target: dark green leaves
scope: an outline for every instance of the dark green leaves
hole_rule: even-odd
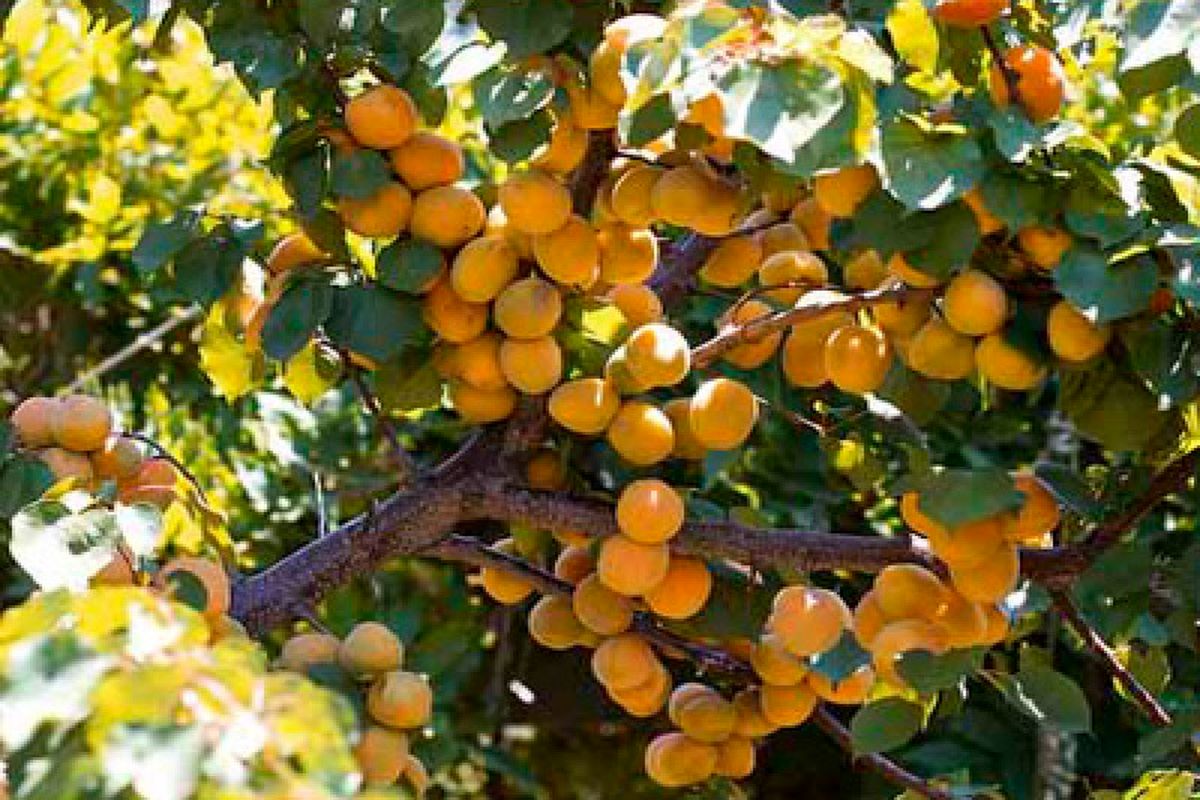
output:
[[[642,146],[660,137],[672,128],[677,121],[670,95],[660,93],[631,113],[622,115],[618,127],[621,138],[632,146]]]
[[[1136,314],[1147,307],[1157,284],[1157,268],[1148,257],[1138,256],[1117,264],[1111,264],[1103,253],[1091,247],[1078,245],[1065,255],[1054,275],[1058,289],[1079,309],[1094,317],[1096,322],[1104,323]]]
[[[1179,145],[1185,152],[1194,157],[1200,158],[1200,104],[1189,107],[1181,113],[1176,120],[1174,128],[1174,134]]]
[[[911,266],[944,280],[968,264],[981,239],[975,216],[964,203],[959,201],[933,211],[910,211],[884,191],[879,191],[867,199],[859,208],[847,232],[835,236],[838,248],[872,247],[886,258],[896,252],[902,252]]]
[[[53,476],[48,468],[40,460],[21,455],[0,461],[0,519],[8,519],[27,504],[35,500],[54,483]]]
[[[888,191],[910,209],[930,210],[944,206],[962,195],[982,177],[984,165],[982,153],[977,142],[961,126],[933,126],[914,117],[902,116],[885,123],[882,132],[882,152],[888,178]]]
[[[509,57],[515,60],[546,51],[561,43],[571,32],[573,17],[571,5],[564,0],[474,0],[470,7],[475,14],[480,27],[492,38],[503,42],[507,45]]]
[[[340,196],[358,199],[368,198],[391,181],[391,170],[384,156],[377,151],[364,148],[358,148],[348,152],[334,151],[329,177],[330,187],[334,193]]]
[[[472,89],[476,105],[488,127],[498,127],[510,122],[523,119],[547,105],[554,94],[554,85],[544,72],[495,68],[485,73],[472,82]]]
[[[202,215],[199,210],[186,210],[180,212],[167,222],[148,224],[132,253],[131,258],[134,265],[140,272],[147,273],[152,272],[162,267],[187,245],[197,235]]]
[[[1176,85],[1190,71],[1185,52],[1197,40],[1200,29],[1200,5],[1190,0],[1148,0],[1136,5],[1132,10],[1127,26],[1124,53],[1118,68],[1118,77],[1123,91],[1130,96],[1136,98]]]
[[[279,360],[286,360],[301,349],[311,338],[316,329],[328,318],[333,306],[333,290],[329,285],[315,281],[300,281],[288,288],[272,309],[263,327],[262,336],[263,350],[269,357]]]
[[[390,411],[407,411],[435,407],[440,403],[442,392],[441,379],[430,362],[427,353],[414,352],[412,357],[386,363],[374,374],[376,392],[383,407]]]
[[[819,131],[833,119],[845,101],[845,92],[837,72],[813,62],[789,61],[776,65],[746,63],[735,65],[721,80],[727,132],[731,137],[749,139],[769,155],[784,161],[791,161],[794,154],[817,135]]]
[[[494,154],[509,163],[526,160],[543,144],[547,141],[552,126],[549,114],[543,108],[526,119],[509,122],[495,129],[488,129],[488,146]]]
[[[227,293],[239,275],[242,263],[248,254],[251,246],[261,234],[261,225],[255,229],[243,227],[237,228],[223,222],[203,237],[192,241],[175,256],[173,267],[176,288],[186,298],[207,305],[213,303]]]
[[[1023,712],[1040,723],[1067,733],[1083,733],[1091,730],[1091,714],[1087,699],[1077,684],[1069,678],[1048,667],[1030,663],[1023,665],[1019,674],[1001,677],[1001,686],[1007,699]]]
[[[442,30],[445,22],[444,4],[422,0],[380,0],[382,28],[395,35],[401,48],[409,53],[414,59],[424,54],[435,41]]]
[[[418,301],[379,287],[369,286],[352,286],[337,289],[325,328],[331,340],[338,346],[380,362],[386,361],[399,355],[407,348],[419,343],[425,331]]]
[[[433,245],[418,239],[396,239],[377,254],[376,271],[380,284],[387,288],[412,294],[420,293],[437,276],[443,265],[444,260],[440,250]]]
[[[932,475],[916,488],[919,493],[919,507],[922,512],[946,526],[953,527],[1020,508],[1024,500],[1023,496],[1015,487],[1011,478],[1004,469],[982,469],[970,470],[950,469]]]
[[[871,655],[859,645],[857,639],[852,632],[846,631],[836,646],[809,659],[811,669],[820,673],[833,682],[839,682],[850,676],[859,668],[871,663]]]
[[[963,650],[955,650],[939,655],[920,650],[909,651],[901,656],[896,669],[909,685],[921,693],[932,693],[952,688],[958,685],[967,677],[982,667],[986,650],[982,647]]]
[[[888,698],[862,706],[852,719],[850,725],[852,746],[856,755],[887,752],[908,743],[920,730],[924,719],[924,711],[919,705],[899,698]]]

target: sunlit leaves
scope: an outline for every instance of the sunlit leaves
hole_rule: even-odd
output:
[[[1137,256],[1118,263],[1111,263],[1101,251],[1085,246],[1077,246],[1067,253],[1055,273],[1056,286],[1074,305],[1099,322],[1107,322],[1129,316],[1146,308],[1157,285],[1157,269],[1149,258]]]
[[[836,72],[819,64],[792,61],[775,65],[743,64],[734,66],[721,80],[720,85],[727,102],[725,117],[727,135],[748,140],[756,144],[767,154],[785,161],[817,135],[818,131],[832,120],[844,102],[844,88]]]
[[[97,509],[76,513],[58,500],[44,500],[28,506],[13,517],[10,550],[15,561],[42,589],[48,590],[62,587],[78,590],[85,588],[90,577],[109,562],[120,536],[113,512]]]
[[[548,75],[541,71],[494,68],[474,79],[471,85],[475,103],[487,125],[491,127],[498,127],[510,122],[526,118],[535,111],[546,106],[554,94],[554,86]]]
[[[851,721],[850,727],[853,749],[856,755],[891,751],[907,743],[920,731],[924,718],[924,711],[921,706],[901,698],[893,697],[873,702],[863,706],[857,711]]]
[[[200,366],[222,396],[227,400],[232,401],[249,391],[255,384],[255,376],[262,358],[251,352],[229,327],[227,317],[217,305],[205,320],[199,346]]]
[[[513,59],[520,59],[536,53],[544,52],[562,42],[570,32],[574,13],[570,4],[564,0],[476,0],[469,6],[475,13],[480,26],[494,39],[504,42],[508,49],[508,56]]]
[[[887,30],[896,49],[902,60],[916,70],[931,74],[936,71],[938,61],[939,45],[938,32],[924,4],[919,0],[898,0],[889,14],[886,23]]]
[[[984,167],[982,151],[975,140],[965,128],[951,125],[931,126],[918,118],[904,116],[885,122],[882,133],[882,151],[888,178],[888,191],[909,208],[928,210],[939,208],[960,197],[982,177]]]
[[[1000,685],[1009,701],[1026,714],[1041,724],[1069,733],[1081,733],[1091,730],[1091,711],[1085,695],[1075,682],[1061,673],[1042,665],[1029,663],[1023,665],[1019,673],[1002,677]]]
[[[1119,66],[1119,75],[1123,91],[1134,97],[1152,93],[1176,84],[1189,70],[1186,52],[1200,37],[1200,6],[1190,0],[1147,0],[1134,6],[1127,23],[1126,47]]]

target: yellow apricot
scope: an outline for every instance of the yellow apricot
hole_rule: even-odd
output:
[[[714,770],[714,774],[733,779],[744,779],[753,773],[755,766],[755,748],[752,740],[738,736],[731,736],[723,742],[717,745],[718,757]]]
[[[710,93],[699,99],[692,102],[684,119],[688,123],[701,126],[712,138],[724,138],[724,113],[723,104],[719,95],[715,93]]]
[[[1073,237],[1068,233],[1058,228],[1043,226],[1029,226],[1018,231],[1017,238],[1022,250],[1036,266],[1045,271],[1052,271],[1057,267],[1066,253],[1073,245]]]
[[[620,312],[629,325],[636,327],[659,321],[664,313],[663,303],[651,287],[639,284],[619,284],[609,291],[607,297]]]
[[[35,396],[27,398],[18,405],[11,414],[9,420],[22,444],[31,448],[48,446],[54,443],[55,438],[54,431],[55,421],[58,417],[61,401],[55,398]]]
[[[896,687],[903,688],[907,685],[896,669],[896,660],[903,653],[920,650],[938,654],[944,653],[949,647],[948,638],[944,629],[927,621],[919,619],[906,619],[889,623],[875,636],[870,645],[875,673],[882,680]]]
[[[1080,363],[1088,361],[1102,353],[1111,339],[1112,331],[1108,325],[1097,325],[1081,313],[1068,300],[1061,300],[1053,306],[1047,319],[1047,337],[1052,350],[1061,360],[1073,363]]]
[[[802,284],[810,289],[826,285],[829,279],[827,267],[819,257],[809,251],[783,251],[765,258],[758,270],[759,283],[764,287],[785,286],[792,284]],[[801,286],[791,288],[783,288],[765,293],[767,297],[786,305],[794,304],[807,290]]]
[[[1000,330],[1006,320],[1008,312],[1008,299],[1004,289],[996,280],[981,270],[969,269],[954,277],[946,288],[943,303],[943,311],[947,323],[958,332],[970,336],[986,336]]]
[[[817,671],[810,672],[807,677],[807,685],[823,701],[840,705],[858,705],[865,701],[875,681],[875,672],[870,666],[864,665],[859,667],[850,674],[835,682],[823,674]]]
[[[557,324],[562,312],[562,299],[559,291],[554,285],[535,276],[531,276],[512,283],[502,291],[495,301],[492,312],[495,323],[509,337],[521,339],[535,339],[549,335]]]
[[[357,142],[374,149],[388,149],[400,146],[412,135],[419,123],[419,113],[414,102],[407,92],[395,86],[381,84],[366,90],[347,102],[344,115],[347,128]]]
[[[766,623],[767,631],[777,635],[780,642],[796,656],[809,656],[826,651],[836,645],[845,630],[851,626],[852,618],[844,602],[836,593],[824,589],[802,586],[789,586],[779,591],[774,600],[773,609]]]
[[[946,534],[947,528],[922,512],[919,506],[919,495],[915,492],[908,492],[903,495],[900,506],[902,518],[908,527],[917,532],[928,537],[933,537]]]
[[[650,544],[665,542],[672,538],[683,525],[685,511],[683,499],[671,486],[656,478],[633,481],[623,489],[618,499],[615,512],[618,525],[622,533],[634,541]]]
[[[448,393],[450,404],[464,421],[475,424],[485,424],[507,418],[515,409],[518,394],[510,387],[506,386],[499,390],[488,390],[478,389],[462,381],[454,381],[449,384]]]
[[[468,302],[458,295],[453,288],[449,279],[442,279],[424,297],[422,303],[423,318],[427,326],[445,341],[453,343],[462,343],[470,341],[481,335],[487,327],[488,309],[486,304]]]
[[[279,667],[296,672],[304,672],[314,665],[337,663],[341,644],[337,637],[327,633],[311,632],[292,636],[283,643],[277,663]]]
[[[818,204],[814,198],[807,198],[796,205],[790,215],[791,221],[800,226],[812,250],[822,251],[830,249],[830,230],[833,218]]]
[[[857,208],[879,186],[879,179],[874,167],[870,163],[819,174],[814,178],[813,195],[817,203],[831,216],[846,218],[853,216]]]
[[[877,288],[884,282],[888,275],[887,267],[878,252],[872,249],[865,249],[854,254],[843,267],[844,282],[847,288],[862,290],[871,290]]]
[[[763,715],[769,723],[779,728],[797,726],[806,721],[816,708],[818,698],[807,685],[802,683],[789,686],[763,685],[760,690],[761,703]]]
[[[477,389],[489,391],[498,391],[504,389],[507,384],[500,362],[501,337],[493,331],[488,331],[471,340],[456,346],[453,357],[455,369],[453,377],[457,377]]]
[[[690,402],[689,420],[692,433],[705,448],[711,450],[732,450],[742,445],[752,433],[758,418],[757,398],[743,383],[728,378],[720,377],[707,380],[697,389]]]
[[[938,380],[950,381],[964,379],[971,375],[975,367],[974,340],[957,332],[939,318],[934,316],[915,334],[909,345],[907,361],[909,367],[924,376]]]
[[[110,435],[101,448],[92,452],[90,458],[95,477],[123,482],[133,479],[140,470],[144,459],[142,451],[134,440],[117,435]]]
[[[560,174],[572,171],[579,165],[585,155],[588,143],[588,132],[575,124],[568,112],[560,112],[553,115],[555,120],[548,142],[538,150],[531,162],[532,166],[543,171]]]
[[[532,593],[534,587],[526,580],[503,569],[494,567],[483,567],[480,573],[481,583],[484,590],[494,601],[506,605],[514,605],[520,603]],[[494,550],[510,555],[518,555],[517,542],[509,536],[498,541],[492,546]]]
[[[661,786],[669,788],[679,788],[703,782],[712,775],[717,765],[719,755],[716,746],[694,740],[681,732],[669,732],[657,736],[646,749],[645,770],[648,777]]]
[[[865,648],[869,649],[874,639],[889,621],[879,605],[874,590],[865,593],[860,599],[853,613],[852,626],[853,632],[859,644]]]
[[[597,574],[601,582],[612,591],[630,597],[640,596],[655,588],[666,576],[669,566],[669,549],[665,543],[647,544],[635,541],[623,535],[615,535],[605,539],[600,548],[597,561]]]
[[[706,692],[696,692],[677,704],[673,696],[670,705],[673,711],[671,717],[686,735],[698,741],[714,744],[724,741],[732,734],[737,718],[736,710],[732,703],[720,696],[717,692],[711,690]]]
[[[370,725],[363,732],[352,751],[362,774],[364,783],[368,785],[386,785],[396,782],[402,773],[409,753],[407,736],[402,732],[376,725]]]
[[[911,265],[901,253],[895,253],[890,259],[887,266],[890,275],[915,288],[935,288],[944,283],[941,279],[927,273]]]
[[[757,273],[763,257],[763,248],[755,237],[743,235],[724,238],[709,255],[699,273],[702,279],[708,283],[721,288],[735,288],[741,286]]]
[[[413,203],[409,229],[412,235],[445,249],[458,247],[478,234],[485,226],[486,212],[482,203],[472,191],[455,185],[429,187],[417,194]]]
[[[514,173],[499,187],[498,198],[509,224],[522,232],[532,235],[546,234],[558,229],[568,222],[571,216],[571,197],[566,187],[548,173],[538,170],[529,170]]]
[[[696,436],[691,427],[690,416],[690,397],[672,399],[662,409],[670,420],[674,435],[674,445],[671,455],[676,458],[692,460],[702,460],[708,452],[704,445]]]
[[[562,352],[554,338],[546,336],[536,339],[520,339],[506,338],[501,344],[499,354],[501,369],[507,381],[520,392],[530,395],[539,395],[551,391],[561,380],[563,368]]]
[[[710,214],[718,214],[722,211],[728,211],[730,225],[736,212],[736,206],[730,203],[726,197],[728,189],[694,166],[686,165],[672,168],[660,176],[653,186],[651,193],[651,204],[655,218],[679,226],[700,230],[697,226],[708,227],[706,223]],[[720,235],[729,231],[715,233],[710,235]]]
[[[950,530],[947,535],[930,537],[930,542],[937,556],[950,566],[965,569],[972,568],[994,556],[998,548],[1003,545],[1006,522],[1003,517],[995,516],[966,523]]]
[[[532,244],[535,257],[543,272],[554,281],[565,286],[587,287],[594,283],[600,272],[600,247],[596,233],[590,224],[580,216],[571,216],[562,226],[550,232],[533,236]]]
[[[452,184],[462,178],[465,171],[465,162],[462,148],[455,142],[430,132],[418,131],[411,135],[402,145],[390,151],[389,159],[394,171],[411,190],[419,191],[436,186]]]
[[[734,728],[734,735],[746,738],[760,738],[768,735],[776,730],[776,726],[767,720],[763,714],[761,706],[761,693],[757,687],[740,690],[732,700],[736,713],[736,720]]]
[[[570,112],[575,123],[584,129],[597,131],[613,129],[617,124],[620,107],[611,103],[593,86],[568,85],[566,89],[570,106]]]
[[[533,236],[517,230],[508,224],[502,208],[497,203],[487,213],[484,234],[499,235],[505,238],[523,260],[534,261],[532,242]]]
[[[357,624],[341,643],[338,655],[338,661],[343,668],[352,675],[359,676],[388,672],[400,668],[403,658],[403,647],[397,636],[387,627],[377,622],[365,621]]]
[[[274,275],[283,274],[297,267],[326,257],[325,253],[302,231],[298,231],[283,237],[272,250],[265,263],[268,272]]]
[[[727,351],[721,358],[739,369],[752,370],[761,366],[773,356],[778,347],[783,336],[782,332],[773,332],[764,336],[750,340]],[[719,321],[719,327],[730,325],[743,325],[757,319],[774,314],[774,308],[760,300],[750,299],[732,308],[732,313],[722,317]]]
[[[186,575],[201,585],[205,594],[205,605],[200,611],[211,620],[219,618],[228,611],[231,598],[230,582],[226,573],[220,564],[208,559],[190,556],[180,556],[172,559],[166,563],[155,577],[154,583],[159,589],[173,594],[179,585],[179,576]]]
[[[790,384],[804,388],[817,388],[828,382],[829,376],[825,362],[825,350],[828,339],[837,330],[854,322],[853,316],[846,312],[833,312],[793,325],[785,341],[781,357],[781,362],[785,377]],[[800,301],[802,305],[809,297],[803,297]]]
[[[626,284],[643,283],[652,275],[658,260],[658,248],[657,239],[652,230],[644,228],[636,228],[620,223],[608,223],[596,233],[600,251],[600,277],[607,284]]]
[[[58,445],[68,450],[81,453],[98,450],[103,447],[112,430],[113,420],[107,405],[100,399],[84,395],[68,395],[52,406],[54,413],[52,424],[54,438]]]
[[[956,590],[950,590],[945,593],[946,602],[939,614],[931,620],[946,631],[948,644],[952,648],[968,648],[980,643],[987,631],[987,618],[983,605],[965,599]]]
[[[631,689],[652,680],[656,671],[661,665],[653,650],[642,636],[632,633],[623,633],[604,640],[596,649],[592,655],[591,666],[593,674],[601,684],[610,689]]]
[[[638,327],[632,332],[625,343],[626,365],[635,381],[648,388],[669,387],[681,382],[687,375],[690,368],[690,347],[681,333],[671,326],[661,323],[652,323]]]
[[[450,272],[451,284],[454,290],[463,300],[473,303],[483,303],[491,301],[516,277],[518,270],[518,255],[509,242],[501,236],[492,235],[479,237],[468,242],[456,255]]]
[[[966,568],[950,563],[951,580],[957,590],[964,598],[979,603],[996,603],[1002,600],[1015,589],[1019,579],[1019,557],[1016,546],[1006,542],[982,562]]]
[[[361,236],[372,238],[391,238],[404,231],[409,224],[413,209],[413,200],[409,189],[399,182],[391,181],[366,198],[342,197],[338,199],[337,209],[347,229]]]
[[[771,226],[758,233],[755,237],[761,248],[761,261],[780,253],[806,251],[810,250],[808,238],[801,227],[793,222],[783,222]]]
[[[1028,473],[1022,473],[1013,477],[1016,488],[1024,494],[1024,502],[1018,513],[1005,528],[1005,538],[1010,541],[1026,544],[1036,544],[1057,527],[1060,520],[1060,510],[1057,500],[1042,484],[1036,476]]]
[[[149,458],[144,461],[135,476],[119,484],[118,501],[128,504],[142,502],[153,504],[164,510],[175,500],[175,490],[178,474],[175,468],[166,458]]]
[[[918,617],[924,618],[936,615],[945,602],[946,590],[939,577],[922,566],[914,564],[894,564],[886,567],[876,576],[873,589],[874,599],[883,615],[891,619]]]
[[[562,595],[544,596],[534,605],[529,614],[527,626],[531,637],[542,646],[554,650],[567,650],[578,644],[583,636],[584,628],[573,611],[570,598]]]
[[[839,328],[829,335],[824,348],[825,369],[831,382],[839,389],[848,393],[865,394],[876,391],[883,383],[891,366],[893,358],[892,348],[886,336],[876,329],[858,325],[848,325]]]
[[[605,364],[604,371],[604,379],[610,383],[621,394],[626,395],[639,394],[649,390],[649,388],[636,379],[628,367],[626,346],[622,345],[611,353]]]
[[[647,466],[660,462],[669,456],[674,447],[674,433],[669,418],[659,409],[651,404],[639,401],[628,401],[623,404],[614,417],[607,431],[607,440],[616,452],[629,463],[638,466]]]
[[[784,686],[791,686],[803,681],[808,672],[807,664],[787,649],[776,635],[766,634],[760,638],[751,653],[750,662],[755,671],[764,684]]]
[[[1004,222],[990,211],[986,206],[981,190],[977,187],[973,187],[962,198],[974,215],[982,237],[997,233],[1005,228]]]
[[[615,182],[610,198],[612,210],[617,219],[630,226],[637,228],[645,228],[655,221],[656,217],[651,201],[651,197],[655,184],[666,171],[661,167],[638,164],[629,169]]]
[[[604,432],[620,408],[620,398],[614,386],[607,380],[600,378],[582,378],[559,385],[551,394],[548,404],[549,414],[559,425],[575,433],[587,435],[597,435]]]
[[[627,689],[617,689],[606,687],[607,692],[612,700],[622,707],[626,712],[635,717],[644,718],[653,716],[660,712],[666,704],[671,690],[671,676],[667,669],[660,665],[646,683]]]
[[[556,559],[554,566],[554,573],[556,577],[569,583],[576,585],[593,572],[595,566],[590,549],[586,543],[564,547]]]
[[[984,645],[991,646],[997,645],[1006,639],[1011,625],[1008,615],[996,604],[984,604],[983,608],[986,620],[986,629],[979,643]]]
[[[429,684],[422,676],[409,672],[394,670],[381,675],[370,687],[367,697],[367,712],[377,721],[390,727],[404,729],[421,727],[428,723],[432,713],[433,696]]]
[[[898,339],[911,337],[921,329],[931,317],[931,301],[927,298],[905,297],[874,305],[872,311],[875,320],[880,328],[891,336]],[[893,278],[889,278],[881,285],[886,288],[902,285],[899,281]]]
[[[712,576],[703,560],[691,557],[671,556],[666,576],[653,588],[643,595],[643,599],[652,612],[662,618],[673,620],[683,620],[694,616],[702,610],[710,595],[712,587]]]
[[[576,587],[572,595],[572,606],[578,619],[589,630],[601,636],[614,636],[627,630],[633,622],[633,605],[630,599],[613,591],[602,583],[597,575],[593,573],[582,579]]]
[[[1046,368],[1022,350],[1008,343],[1002,334],[997,333],[988,336],[979,342],[975,351],[976,366],[982,376],[998,387],[1013,391],[1029,391],[1038,385],[1046,375]]]

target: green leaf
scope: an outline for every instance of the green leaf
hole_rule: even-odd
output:
[[[374,374],[376,391],[385,411],[407,411],[434,408],[440,405],[442,394],[442,382],[431,362],[427,353],[419,353],[412,357],[386,363]]]
[[[622,113],[618,123],[618,132],[622,141],[633,147],[643,146],[659,138],[676,124],[677,118],[669,94],[658,94],[631,113]]]
[[[543,108],[526,119],[509,122],[495,129],[487,128],[489,147],[494,154],[508,163],[513,163],[530,158],[537,149],[547,142],[552,126],[552,119]]]
[[[445,13],[444,4],[433,2],[414,2],[410,0],[381,0],[381,24],[384,29],[394,34],[400,47],[415,59],[424,54],[437,39],[445,24]]]
[[[744,138],[756,144],[767,154],[784,161],[790,161],[796,152],[815,137],[837,114],[845,102],[845,92],[841,79],[835,71],[812,61],[791,60],[773,65],[739,62],[733,65],[719,82],[724,101],[727,135],[733,138]]]
[[[914,424],[920,426],[929,424],[947,404],[951,395],[951,387],[946,382],[929,379],[909,369],[898,360],[893,365],[879,391],[879,396],[897,408]]]
[[[65,588],[75,591],[86,589],[89,579],[110,561],[119,535],[113,513],[99,509],[75,514],[62,502],[46,500],[28,506],[13,517],[10,550],[15,561],[42,590]]]
[[[365,148],[358,148],[345,152],[335,150],[329,175],[329,186],[336,195],[357,199],[364,199],[370,197],[392,180],[391,169],[386,159],[380,152]]]
[[[1149,257],[1137,256],[1119,264],[1111,264],[1101,251],[1086,245],[1077,245],[1066,253],[1054,274],[1057,287],[1068,300],[1097,323],[1104,323],[1130,316],[1146,309],[1157,286],[1157,268]]]
[[[1191,0],[1147,0],[1134,6],[1127,23],[1124,53],[1118,66],[1118,76],[1124,90],[1130,93],[1126,86],[1132,86],[1135,97],[1174,85],[1187,71],[1187,62],[1182,56],[1200,35],[1200,6]]]
[[[247,254],[247,247],[232,236],[227,226],[222,225],[203,237],[190,242],[174,259],[173,271],[176,288],[185,297],[206,306],[210,305],[227,294],[240,274],[242,263]]]
[[[54,484],[53,474],[41,460],[23,455],[0,462],[0,519],[8,519],[23,507],[35,500]]]
[[[545,107],[554,96],[554,84],[544,72],[515,69],[494,68],[475,79],[471,85],[476,106],[482,115],[486,125],[495,128],[512,121],[524,119],[534,112]]]
[[[320,208],[312,217],[304,220],[302,227],[306,235],[323,251],[330,254],[334,259],[349,259],[349,253],[345,239],[345,229],[340,217],[333,210],[326,208]]]
[[[332,341],[340,347],[382,363],[400,355],[404,350],[421,342],[425,334],[419,301],[376,286],[352,286],[336,289],[325,329]]]
[[[171,597],[176,601],[184,604],[198,612],[203,612],[208,606],[209,600],[208,591],[203,581],[191,572],[184,570],[178,570],[170,573],[167,578],[166,585]]]
[[[142,273],[150,273],[162,267],[193,240],[198,233],[202,214],[196,210],[186,210],[180,212],[167,222],[148,224],[131,254],[132,263]]]
[[[989,170],[979,186],[986,208],[1005,223],[1013,231],[1038,223],[1048,215],[1048,205],[1055,195],[1050,187],[1015,172]]]
[[[327,284],[315,281],[300,281],[289,287],[271,310],[263,327],[262,342],[264,352],[270,357],[277,360],[285,360],[301,349],[311,338],[316,329],[329,317],[333,306],[333,289]]]
[[[1193,157],[1200,158],[1200,103],[1189,107],[1179,114],[1174,125],[1174,134],[1181,149]]]
[[[376,272],[380,284],[387,288],[411,294],[418,294],[427,289],[430,283],[440,272],[444,265],[444,258],[440,250],[435,246],[420,239],[402,239],[398,238],[380,251],[376,261]]]
[[[507,45],[509,58],[515,60],[546,51],[561,43],[570,34],[574,13],[570,4],[563,0],[475,0],[470,7],[474,12],[480,27],[492,38],[503,42]]]
[[[1056,728],[1066,733],[1085,733],[1091,730],[1091,712],[1085,695],[1076,683],[1066,676],[1048,667],[1037,664],[1026,664],[1017,675],[1002,676],[1001,682],[1005,695],[1016,707],[1041,724]]]
[[[239,340],[230,326],[237,323],[218,308],[209,314],[203,327],[199,350],[201,368],[227,402],[236,399],[253,388],[257,373],[261,371],[263,360],[262,354],[248,349],[244,342]]]
[[[1162,320],[1155,320],[1143,325],[1135,325],[1122,332],[1122,341],[1126,344],[1133,370],[1160,399],[1164,405],[1177,406],[1184,404],[1200,393],[1200,374],[1197,369],[1200,356],[1200,339],[1192,332]]]
[[[921,213],[901,220],[900,224],[911,225],[927,233],[927,241],[921,245],[904,251],[905,258],[911,266],[921,271],[945,280],[968,265],[980,241],[980,230],[975,216],[964,202],[959,201],[934,211]]]
[[[1069,194],[1064,212],[1068,228],[1078,235],[1095,239],[1103,247],[1110,247],[1126,241],[1135,236],[1147,226],[1149,218],[1146,213],[1130,206],[1128,202],[1107,187],[1093,181],[1078,181]]]
[[[1096,498],[1091,487],[1077,470],[1054,463],[1041,463],[1036,466],[1034,471],[1037,477],[1055,497],[1060,502],[1073,512],[1086,519],[1095,520],[1100,519],[1104,512],[1104,507]]]
[[[956,687],[967,677],[979,670],[983,664],[986,648],[971,648],[960,650],[955,650],[939,655],[920,650],[903,653],[897,665],[897,670],[907,683],[919,692],[929,694]]]
[[[208,31],[208,40],[214,57],[218,63],[231,62],[238,76],[256,98],[264,90],[278,88],[286,82],[300,74],[301,51],[297,37],[290,35],[285,36],[254,24],[244,18],[233,19],[219,18]]]
[[[861,667],[871,663],[871,655],[859,645],[857,639],[852,632],[847,631],[842,636],[836,646],[808,659],[810,668],[820,673],[834,683],[842,681]]]
[[[1016,487],[1006,470],[995,468],[973,470],[949,469],[930,475],[916,488],[919,493],[919,507],[921,511],[943,525],[952,528],[1002,513],[1019,509],[1025,500]]]
[[[920,705],[894,697],[867,704],[858,710],[852,719],[850,725],[852,747],[856,756],[891,751],[909,742],[921,729],[925,713]]]
[[[886,122],[882,130],[882,153],[885,166],[887,190],[910,209],[932,210],[946,205],[961,196],[982,178],[984,171],[983,155],[978,144],[968,132],[955,126],[932,127],[908,117],[900,117]]]
[[[320,209],[329,184],[328,161],[323,145],[289,161],[283,170],[283,177],[287,191],[294,201],[297,210],[303,218],[312,218]]]

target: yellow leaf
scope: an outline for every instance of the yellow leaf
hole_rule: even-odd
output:
[[[939,52],[939,42],[937,30],[922,0],[898,0],[887,19],[886,26],[897,51],[903,60],[917,70],[929,73],[936,72]]]
[[[329,359],[323,349],[311,342],[288,361],[284,370],[285,385],[294,396],[303,403],[310,404],[333,386],[337,378],[337,365]]]
[[[200,347],[201,367],[211,379],[220,394],[228,401],[234,400],[251,390],[255,384],[256,361],[260,357],[248,349],[226,326],[225,316],[217,304],[205,321]]]
[[[599,342],[613,343],[625,322],[625,318],[615,306],[606,305],[596,309],[585,311],[582,316],[582,326],[586,335]]]

